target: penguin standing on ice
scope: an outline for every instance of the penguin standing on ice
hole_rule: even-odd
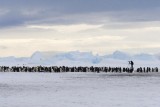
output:
[[[130,66],[131,65],[130,72],[131,74],[134,70],[134,66],[133,68],[134,62],[133,61],[129,61]]]

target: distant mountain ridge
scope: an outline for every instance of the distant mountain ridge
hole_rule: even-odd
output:
[[[34,53],[33,53],[31,57],[18,58],[12,57],[8,57],[0,58],[0,65],[13,66],[32,66],[39,65],[48,66],[55,65],[60,66],[64,65],[69,66],[89,66],[94,65],[94,66],[111,64],[112,65],[116,64],[117,63],[126,62],[130,60],[132,60],[140,62],[147,62],[145,61],[151,62],[155,62],[160,61],[160,56],[159,54],[153,55],[144,53],[142,54],[131,55],[127,53],[119,51],[116,51],[111,54],[107,54],[102,56],[97,54],[98,55],[93,55],[93,53],[91,52],[69,51],[71,52],[42,52],[38,51]]]

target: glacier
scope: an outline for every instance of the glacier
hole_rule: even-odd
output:
[[[1,57],[0,60],[0,65],[3,66],[40,66],[38,65],[47,66],[114,66],[112,67],[118,66],[125,67],[129,66],[128,63],[129,60],[133,60],[135,63],[135,67],[143,66],[146,67],[159,67],[160,59],[159,54],[152,55],[152,54],[143,53],[132,55],[129,54],[121,51],[116,51],[111,54],[99,55],[97,54],[95,55],[91,52],[69,51],[71,52],[43,52],[37,51],[30,56],[32,57],[22,57],[18,58],[13,56],[7,57]]]

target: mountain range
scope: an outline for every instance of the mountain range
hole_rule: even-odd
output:
[[[33,53],[31,57],[25,57],[17,58],[13,56],[9,57],[1,57],[0,60],[0,65],[3,66],[3,65],[8,66],[36,66],[40,65],[45,66],[129,66],[128,63],[129,60],[133,60],[137,66],[159,66],[160,59],[160,55],[158,54],[153,55],[144,53],[142,54],[131,55],[127,53],[119,51],[116,51],[111,54],[101,55],[96,54],[95,56],[92,52],[91,52],[69,51],[71,52],[42,52],[38,51],[34,53]]]

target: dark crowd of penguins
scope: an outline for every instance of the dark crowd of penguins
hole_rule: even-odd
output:
[[[31,67],[21,66],[23,67],[15,66],[10,67],[4,66],[0,66],[0,72],[51,72],[49,73],[53,72],[57,73],[64,72],[95,72],[100,73],[98,72],[103,72],[110,73],[108,72],[115,73],[124,73],[122,72],[130,73],[137,72],[142,73],[157,72],[158,72],[158,67],[153,68],[149,67],[143,67],[137,68],[135,71],[133,68],[125,67],[92,67],[94,66],[88,67],[73,67],[59,66],[61,67],[55,66],[47,67],[41,66]]]

